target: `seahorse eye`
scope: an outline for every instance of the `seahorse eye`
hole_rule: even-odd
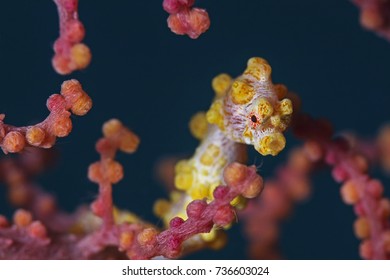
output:
[[[251,116],[251,121],[255,123],[257,122],[257,117],[254,115]]]

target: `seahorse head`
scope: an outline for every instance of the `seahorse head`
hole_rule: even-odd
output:
[[[229,139],[238,142],[253,145],[258,152],[263,155],[276,155],[285,147],[286,141],[283,133],[286,129],[290,121],[293,110],[291,99],[285,98],[288,90],[285,86],[280,84],[274,85],[271,79],[271,68],[267,61],[261,58],[252,58],[248,60],[247,67],[242,75],[233,80],[228,78],[227,74],[218,75],[213,81],[213,87],[216,92],[217,97],[207,114],[207,118],[210,123],[215,124],[222,130]]]

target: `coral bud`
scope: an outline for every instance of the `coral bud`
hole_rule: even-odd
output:
[[[194,200],[187,206],[186,211],[189,218],[199,218],[202,214],[204,210],[205,210],[207,206],[207,202],[203,200]]]
[[[3,151],[6,153],[10,152],[11,153],[16,153],[22,151],[25,146],[25,139],[21,132],[15,131],[11,131],[4,137],[2,145]]]
[[[220,186],[218,187],[214,190],[213,195],[215,199],[223,199],[229,192],[229,188],[227,187]]]
[[[366,214],[366,212],[363,205],[361,201],[360,201],[353,205],[354,209],[354,213],[358,216],[365,216]]]
[[[71,48],[70,53],[71,60],[75,65],[77,70],[78,69],[82,69],[86,68],[89,64],[91,60],[91,55],[92,57],[90,50],[86,45],[82,43],[77,43],[79,44],[76,44]]]
[[[235,218],[235,214],[231,206],[229,205],[225,206],[223,206],[218,209],[215,214],[213,218],[213,222],[217,225],[223,227],[229,225]]]
[[[164,0],[163,3],[163,9],[167,12],[171,14],[173,13],[177,13],[181,10],[185,8],[189,8],[190,7],[194,4],[195,0]]]
[[[92,164],[90,164],[88,171],[88,177],[92,182],[97,183],[101,182],[103,179],[103,177],[101,169],[101,164],[100,162],[96,162]]]
[[[223,176],[225,181],[227,185],[231,186],[235,186],[241,184],[245,181],[246,177],[246,172],[248,167],[243,164],[237,163],[238,162],[234,162],[225,167]]]
[[[377,199],[381,198],[383,194],[384,190],[384,188],[382,184],[379,180],[373,179],[367,183],[366,188],[367,193],[371,195],[373,197]]]
[[[66,23],[65,28],[64,36],[66,40],[67,41],[71,43],[75,43],[79,42],[84,38],[85,34],[85,30],[83,25],[80,21],[76,20],[71,20]]]
[[[134,239],[134,233],[132,232],[123,232],[120,236],[119,246],[123,249],[125,248],[129,248],[132,244]]]
[[[303,150],[304,149],[294,149],[290,154],[289,160],[288,164],[290,169],[300,172],[306,172],[310,169],[311,165],[310,161],[307,157]]]
[[[40,147],[45,148],[50,148],[55,144],[56,140],[56,136],[51,134],[46,133],[46,136],[44,140],[41,144]]]
[[[373,250],[371,240],[364,240],[360,245],[359,250],[360,256],[364,259],[368,259],[366,260],[372,259],[373,255]]]
[[[111,184],[115,184],[117,183],[123,178],[124,174],[122,165],[118,162],[110,159],[108,161],[107,159],[106,171],[106,175]]]
[[[92,100],[88,95],[84,93],[80,98],[75,101],[71,108],[72,113],[79,116],[82,116],[89,112],[89,111],[92,107]]]
[[[9,225],[8,221],[6,217],[2,215],[0,215],[0,228],[3,228],[8,226]]]
[[[361,217],[357,219],[354,224],[354,231],[356,236],[360,239],[364,239],[369,237],[370,235],[370,227],[367,218]]]
[[[241,195],[246,198],[253,198],[258,196],[262,190],[263,188],[263,180],[261,176],[257,175],[256,175],[244,185],[241,191]]]
[[[122,123],[117,119],[110,119],[110,120],[105,122],[102,127],[103,135],[108,138],[111,138],[118,134],[122,129],[123,127]]]
[[[169,221],[170,228],[176,228],[180,226],[184,223],[184,220],[183,219],[179,217],[174,217],[176,218],[171,219],[170,223]]]
[[[82,91],[82,87],[79,81],[75,79],[65,80],[61,85],[61,94],[66,98],[68,98],[73,95],[76,94],[80,93]]]
[[[360,17],[360,21],[361,25],[370,30],[373,30],[378,29],[383,26],[384,22],[384,20],[378,12],[377,10],[370,8],[366,8],[362,10]]]
[[[321,147],[320,144],[315,141],[313,141],[309,140],[304,143],[304,147],[303,148],[306,155],[311,161],[315,162],[321,159],[323,155],[323,152]]]
[[[69,58],[59,54],[58,54],[53,57],[52,62],[53,67],[56,72],[62,75],[64,75],[68,74],[72,72],[72,70],[70,66],[70,60]]]
[[[24,227],[29,225],[32,221],[32,216],[30,212],[22,209],[18,209],[15,213],[13,218],[14,222],[17,226]]]
[[[62,95],[56,94],[52,94],[47,100],[47,101],[46,105],[49,111],[62,111],[66,110],[66,102]]]
[[[63,137],[68,136],[72,129],[72,122],[69,116],[61,116],[56,119],[51,128],[52,133],[56,136],[59,137]]]
[[[382,198],[380,202],[380,206],[379,210],[382,217],[386,218],[390,217],[390,200],[386,198]]]
[[[39,211],[40,215],[47,215],[51,213],[55,210],[56,206],[54,198],[50,195],[41,195],[43,196],[39,197],[39,202],[37,206],[37,211]]]
[[[364,156],[360,155],[356,155],[353,157],[353,161],[355,166],[360,173],[364,173],[368,171],[369,166],[368,165],[367,159]]]
[[[345,168],[341,165],[336,165],[332,170],[332,176],[336,182],[340,183],[349,179],[350,178],[349,174]]]
[[[39,146],[44,140],[46,135],[44,130],[42,128],[35,126],[31,127],[29,127],[26,132],[26,139],[29,144],[33,146]]]
[[[175,14],[171,14],[168,18],[168,26],[171,30],[173,32],[177,34],[182,35],[187,34],[190,38],[195,39],[199,37],[203,33],[207,31],[210,25],[210,20],[207,12],[202,9],[194,8],[189,11],[185,11],[181,13]]]
[[[30,236],[33,237],[37,238],[42,239],[47,237],[47,232],[45,226],[39,221],[34,221],[29,225],[27,229]]]
[[[9,200],[15,205],[20,206],[25,205],[25,204],[29,199],[30,193],[27,187],[23,184],[19,184],[12,187],[9,191]]]
[[[106,210],[106,206],[103,200],[99,197],[98,198],[98,199],[94,201],[91,205],[91,209],[94,214],[100,217],[102,217],[104,214]]]
[[[354,204],[358,202],[360,198],[360,196],[358,192],[356,182],[353,180],[348,180],[347,182],[343,184],[340,191],[341,191],[341,196],[345,204]]]
[[[128,129],[124,129],[124,131],[123,131],[120,139],[119,148],[122,152],[128,153],[132,153],[136,151],[140,142],[140,140],[138,136],[129,130]]]
[[[234,162],[230,164],[225,168],[224,173],[224,179],[227,184],[232,187],[240,193],[243,197],[248,198],[252,198],[257,196],[261,191],[263,187],[263,181],[262,177],[256,174],[256,167],[248,167],[242,164]]]
[[[147,228],[145,229],[137,235],[137,240],[140,245],[143,246],[153,245],[156,242],[157,232],[154,228]]]

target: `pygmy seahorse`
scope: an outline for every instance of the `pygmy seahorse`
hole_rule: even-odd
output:
[[[250,58],[244,73],[235,79],[226,74],[221,74],[213,79],[212,86],[215,93],[215,97],[210,108],[207,113],[198,113],[191,119],[190,126],[192,134],[201,141],[193,156],[189,159],[179,161],[175,168],[175,184],[179,192],[172,193],[171,202],[160,200],[155,205],[155,213],[162,218],[167,226],[170,219],[176,216],[186,218],[185,209],[188,203],[195,199],[205,199],[210,202],[213,198],[213,192],[215,188],[223,183],[222,173],[227,164],[235,161],[246,162],[246,145],[253,145],[261,155],[276,155],[285,147],[286,141],[283,133],[288,126],[293,112],[293,107],[290,99],[286,98],[287,88],[281,84],[273,84],[271,80],[271,68],[267,61],[261,58]],[[239,203],[238,199],[234,203]]]

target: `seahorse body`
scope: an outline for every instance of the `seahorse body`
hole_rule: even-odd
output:
[[[205,199],[209,201],[213,200],[213,192],[215,188],[223,183],[222,173],[227,164],[235,161],[244,162],[246,158],[246,150],[244,144],[253,145],[258,152],[263,155],[276,155],[285,147],[286,141],[282,133],[288,126],[293,111],[291,99],[286,98],[287,88],[281,84],[274,85],[271,80],[271,68],[265,60],[260,58],[250,58],[243,74],[234,79],[226,74],[222,74],[213,79],[212,85],[216,96],[210,108],[203,118],[199,113],[191,125],[194,136],[203,139],[191,158],[177,163],[176,167],[175,186],[182,192],[174,194],[170,207],[156,207],[164,210],[157,213],[167,223],[175,216],[186,218],[185,209],[188,203],[195,199]]]

